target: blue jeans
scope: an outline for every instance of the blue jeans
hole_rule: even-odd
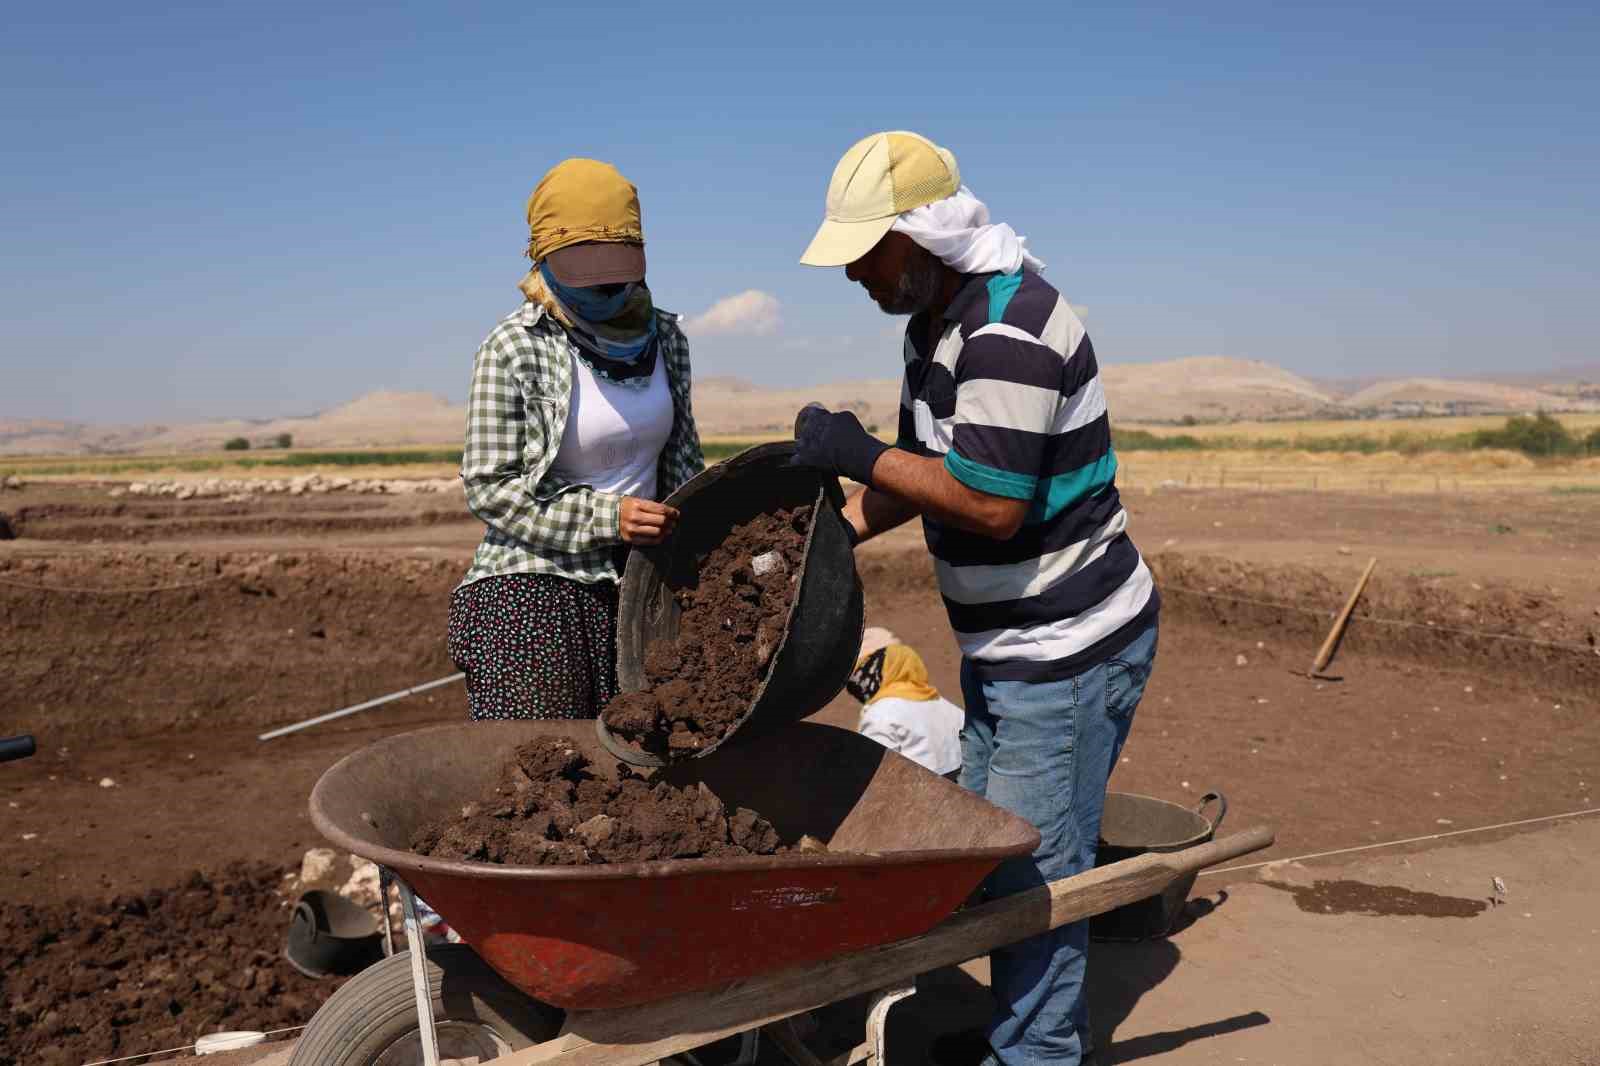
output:
[[[1151,671],[1157,644],[1157,626],[1153,623],[1117,655],[1070,678],[1051,682],[983,681],[975,677],[969,661],[962,664],[962,686],[966,704],[961,784],[1037,826],[1043,840],[1032,856],[1003,863],[985,883],[985,892],[994,899],[1088,870],[1094,865],[1107,781],[1122,748]],[[987,1034],[994,1055],[984,1066],[1076,1066],[1092,1049],[1084,987],[1089,922],[1081,921],[991,953],[991,986],[997,1009]]]

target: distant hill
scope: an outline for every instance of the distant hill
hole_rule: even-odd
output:
[[[1581,371],[1545,382],[1465,381],[1425,378],[1378,381],[1314,382],[1266,362],[1217,357],[1197,357],[1150,364],[1112,363],[1101,367],[1112,415],[1121,423],[1173,423],[1189,418],[1205,422],[1304,418],[1600,410],[1600,386],[1579,384],[1587,379]],[[431,393],[379,391],[309,416],[256,420],[239,418],[182,424],[100,425],[41,419],[0,420],[0,454],[80,454],[134,452],[187,452],[218,449],[229,438],[242,436],[259,446],[287,432],[297,448],[340,448],[459,443],[465,426],[465,407]],[[799,407],[810,401],[856,412],[864,424],[889,432],[896,425],[900,384],[896,378],[849,381],[802,388],[773,389],[728,376],[697,379],[693,401],[703,435],[787,436]]]
[[[1412,378],[1375,383],[1344,399],[1343,404],[1358,411],[1368,409],[1406,413],[1405,408],[1414,407],[1421,413],[1490,413],[1546,410],[1557,411],[1572,405],[1573,399],[1547,390],[1481,381],[1464,381],[1430,378]]]
[[[780,389],[761,388],[741,379],[714,377],[696,381],[693,398],[695,417],[701,432],[708,435],[769,434],[790,435],[797,412],[808,402],[819,402],[831,409],[854,411],[865,425],[891,431],[897,423],[900,388],[898,379],[879,379],[828,384],[808,388]]]
[[[1338,405],[1334,397],[1308,380],[1268,363],[1219,357],[1197,357],[1150,364],[1103,364],[1102,375],[1112,416],[1122,422],[1176,422],[1187,416],[1203,421],[1313,417],[1333,413]]]

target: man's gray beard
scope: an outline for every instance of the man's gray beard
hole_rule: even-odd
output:
[[[905,271],[897,281],[894,293],[886,303],[879,304],[882,310],[889,315],[906,315],[917,314],[929,309],[937,298],[942,280],[941,262],[930,253],[924,252],[911,258]]]

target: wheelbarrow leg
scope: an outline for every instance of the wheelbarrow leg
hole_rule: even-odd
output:
[[[866,1041],[848,1052],[823,1060],[810,1051],[796,1031],[793,1017],[765,1026],[765,1032],[795,1066],[856,1066],[865,1062],[869,1066],[886,1066],[886,1023],[889,1010],[897,1003],[915,994],[916,989],[913,983],[881,990],[871,994],[866,1024]]]
[[[395,953],[392,917],[390,910],[391,887],[395,879],[393,873],[386,867],[379,863],[378,867],[380,887],[380,904],[382,913],[384,954],[387,959]]]
[[[889,1010],[897,1003],[916,994],[914,979],[910,984],[879,991],[874,994],[870,1002],[866,1027],[865,1062],[870,1066],[885,1066],[887,1061],[886,1050],[886,1023]],[[851,1063],[859,1061],[852,1054]]]
[[[423,1058],[423,1066],[439,1066],[439,1055],[432,1006],[432,999],[426,971],[426,946],[418,918],[415,895],[404,879],[396,879],[403,908],[405,934],[408,945],[419,1026],[419,1034]]]

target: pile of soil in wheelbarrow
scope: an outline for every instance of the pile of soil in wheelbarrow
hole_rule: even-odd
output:
[[[681,757],[717,743],[748,713],[780,643],[795,594],[813,507],[806,506],[762,515],[733,528],[723,542],[699,561],[697,583],[674,593],[681,610],[677,639],[653,643],[644,659],[647,689],[617,696],[601,714],[613,736],[658,756]]]
[[[205,1033],[239,1029],[271,1030],[305,1023],[339,982],[317,982],[298,974],[282,956],[291,902],[279,892],[284,872],[272,866],[237,864],[212,877],[196,872],[175,886],[102,900],[77,900],[36,906],[0,902],[0,1066],[63,1066],[186,1046]]]
[[[678,786],[640,776],[620,763],[616,782],[594,774],[588,758],[562,738],[541,738],[518,747],[493,788],[455,815],[424,825],[412,835],[412,851],[437,858],[519,865],[580,865],[691,858],[714,858],[777,854],[788,849],[773,826],[755,810],[728,807],[704,784]],[[821,844],[805,837],[798,845],[803,850],[820,850]]]

